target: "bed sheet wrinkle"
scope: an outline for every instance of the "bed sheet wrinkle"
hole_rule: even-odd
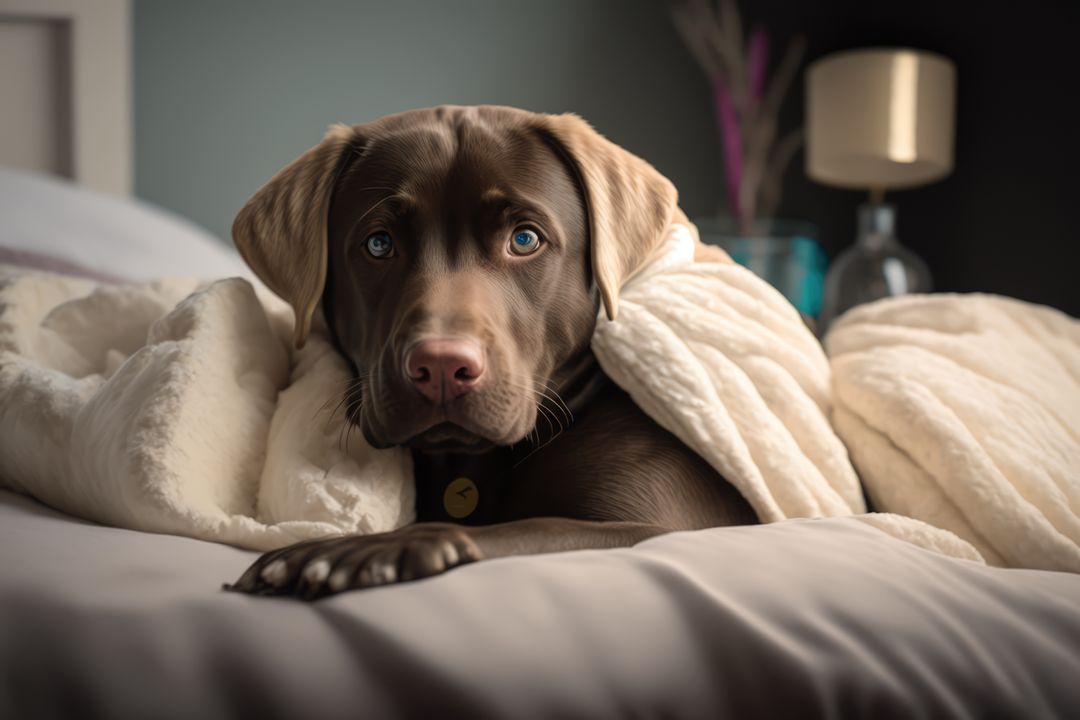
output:
[[[361,707],[373,714],[431,714],[455,704],[478,717],[616,716],[630,707],[679,717],[794,713],[812,718],[866,711],[880,717],[955,714],[956,705],[939,691],[943,682],[974,717],[1041,707],[1051,712],[1080,702],[1080,575],[998,569],[921,550],[847,517],[676,533],[651,539],[634,548],[508,558],[471,565],[430,580],[340,596],[313,604],[225,594],[219,584],[240,574],[255,553],[190,539],[115,529],[72,520],[22,497],[0,491],[0,666],[62,668],[49,680],[85,689],[84,710],[109,710],[116,717],[190,717],[236,716],[241,708],[265,710],[267,717],[350,717]],[[45,697],[0,695],[0,716],[52,715]],[[132,697],[132,677],[140,677],[143,701]]]

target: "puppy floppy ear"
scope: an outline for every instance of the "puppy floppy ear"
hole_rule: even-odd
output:
[[[649,255],[662,243],[665,231],[677,213],[677,192],[672,183],[647,162],[604,138],[585,121],[573,114],[544,117],[543,128],[562,149],[576,170],[585,194],[589,224],[593,274],[608,318],[614,321],[618,310],[618,295],[623,282],[644,264]]]
[[[311,321],[324,289],[327,269],[327,230],[330,199],[340,172],[351,150],[360,143],[358,128],[333,124],[320,143],[274,175],[241,209],[232,226],[233,240],[241,256],[263,282],[293,307],[295,315],[294,339],[297,347],[302,347],[310,330]]]

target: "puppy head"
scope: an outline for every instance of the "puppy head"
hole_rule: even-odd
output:
[[[297,346],[303,344],[320,301],[336,343],[363,382],[363,399],[348,403],[350,416],[374,446],[403,444],[431,450],[467,450],[517,442],[533,430],[545,395],[559,386],[564,365],[587,351],[600,299],[610,319],[616,317],[619,288],[659,244],[677,206],[674,186],[648,164],[606,140],[575,115],[550,116],[497,107],[445,107],[399,114],[363,126],[333,126],[322,142],[277,174],[243,207],[232,228],[238,250],[261,279],[295,308]]]

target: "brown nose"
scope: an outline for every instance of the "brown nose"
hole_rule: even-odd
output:
[[[477,384],[484,372],[485,367],[483,351],[477,342],[462,338],[435,338],[419,341],[409,351],[405,360],[406,372],[410,380],[419,391],[435,403],[444,403],[470,392]]]

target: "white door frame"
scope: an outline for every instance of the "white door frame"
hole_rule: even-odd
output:
[[[71,90],[69,123],[72,173],[76,182],[91,189],[119,195],[131,195],[133,174],[132,125],[131,0],[0,0],[0,20],[44,20],[62,22],[68,26]]]

